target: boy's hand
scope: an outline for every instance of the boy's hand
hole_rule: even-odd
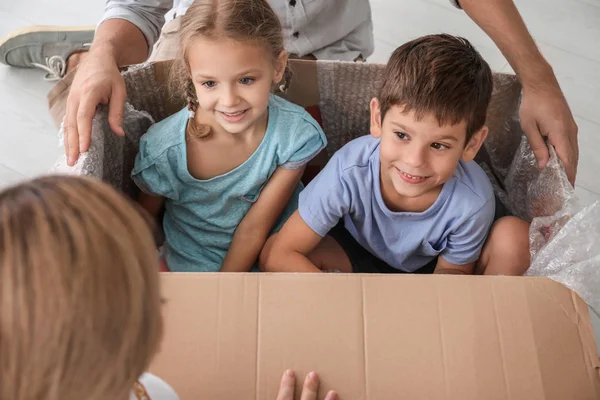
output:
[[[295,376],[293,371],[287,370],[283,375],[281,382],[277,400],[295,400]],[[311,372],[307,376],[305,380],[300,399],[298,400],[316,400],[319,384],[319,377],[315,372]],[[339,396],[333,391],[331,391],[326,394],[325,400],[337,400]]]

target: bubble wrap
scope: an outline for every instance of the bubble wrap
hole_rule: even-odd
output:
[[[600,246],[594,244],[600,244],[600,202],[583,208],[580,204],[553,147],[549,146],[550,159],[543,170],[539,169],[537,161],[525,136],[521,133],[520,141],[507,168],[490,162],[490,167],[485,163],[480,163],[490,177],[496,193],[510,213],[531,222],[530,229],[530,241],[531,265],[526,275],[531,276],[545,276],[561,283],[578,293],[597,314],[600,310]],[[491,160],[502,160],[504,157],[494,157],[495,151],[506,152],[508,147],[514,144],[504,146],[498,141],[494,140],[494,145],[487,147]],[[505,129],[509,133],[522,132],[516,115],[506,122]],[[505,173],[503,181],[496,177],[501,177]]]
[[[558,158],[553,147],[549,145],[550,157],[549,162],[543,170],[539,169],[536,159],[525,136],[522,136],[521,141],[505,179],[505,191],[502,195],[511,213],[524,219],[530,221],[534,218],[554,215],[566,205],[569,200],[575,196],[574,191],[568,180],[562,164]]]
[[[550,147],[551,156],[547,168],[541,171],[536,167],[536,162],[525,140],[519,149],[523,157],[517,160],[508,176],[513,180],[510,185],[516,185],[510,193],[513,198],[519,198],[524,200],[518,211],[524,215],[533,217],[530,228],[530,240],[531,266],[525,275],[534,276],[545,276],[562,283],[579,294],[597,314],[600,310],[600,203],[596,202],[586,207],[582,207],[570,184],[554,149]]]
[[[532,264],[526,275],[541,276],[546,276],[564,284],[579,294],[596,312],[600,312],[600,203],[596,202],[582,209],[575,200],[573,204],[569,204],[553,216],[534,219],[530,230]]]

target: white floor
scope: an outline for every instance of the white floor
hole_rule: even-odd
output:
[[[594,176],[600,169],[600,47],[600,0],[516,0],[517,5],[543,53],[553,66],[579,126],[580,156],[577,191],[584,201],[600,200],[600,179]],[[0,187],[46,171],[55,161],[60,153],[55,128],[46,108],[46,93],[53,85],[43,81],[42,71],[9,69],[0,64]],[[369,61],[384,62],[397,45],[424,34],[446,32],[466,37],[476,46],[495,71],[511,71],[510,67],[494,43],[461,11],[456,9],[446,0],[371,0],[377,49]],[[10,2],[3,0],[0,4],[0,38],[16,29],[31,25],[94,25],[101,15],[104,5],[104,0],[23,0]]]

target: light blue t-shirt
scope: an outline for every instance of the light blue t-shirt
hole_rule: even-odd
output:
[[[407,272],[412,272],[422,267],[439,255],[449,262],[458,265],[470,263],[477,260],[494,218],[495,202],[492,187],[483,170],[474,162],[465,163],[460,161],[453,175],[443,186],[438,198],[430,208],[423,212],[394,212],[389,210],[383,200],[380,187],[380,161],[379,140],[369,135],[351,141],[336,153],[325,167],[300,195],[299,212],[304,221],[320,236],[325,236],[343,217],[345,227],[359,244],[375,256],[397,269]]]
[[[262,189],[277,168],[296,169],[307,163],[326,145],[326,136],[315,120],[302,108],[276,96],[270,96],[267,128],[262,142],[251,156],[241,165],[226,173],[207,180],[197,180],[190,175],[187,166],[185,131],[189,114],[187,108],[152,126],[142,139],[131,177],[145,193],[166,197],[164,220],[163,224],[166,237],[165,252],[166,263],[171,271],[218,271],[227,252],[236,228],[257,200]],[[277,231],[297,208],[299,194],[303,186],[299,184],[289,203],[274,226],[273,231]]]

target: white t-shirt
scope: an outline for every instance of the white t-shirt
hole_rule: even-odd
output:
[[[179,398],[175,391],[164,381],[156,376],[149,373],[145,373],[140,378],[138,382],[141,387],[134,388],[130,396],[130,400],[179,400]]]

